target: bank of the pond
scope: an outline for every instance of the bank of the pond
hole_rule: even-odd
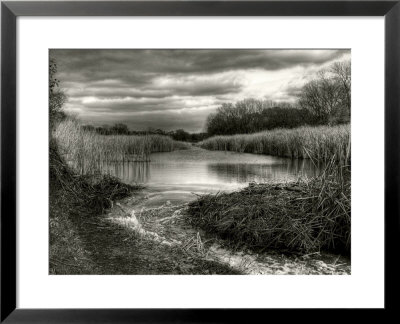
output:
[[[310,180],[305,180],[284,184],[267,183],[263,184],[251,184],[247,187],[237,192],[205,195],[190,203],[188,211],[190,223],[203,229],[208,232],[217,234],[228,242],[230,246],[243,246],[257,251],[268,249],[273,249],[290,253],[297,252],[309,253],[323,250],[350,255],[351,212],[350,199],[350,181],[345,179],[345,175],[328,175]]]
[[[152,237],[142,236],[130,227],[131,221],[127,215],[121,214],[120,208],[115,205],[104,214],[96,215],[85,206],[78,206],[65,199],[61,190],[55,189],[50,196],[51,209],[50,228],[50,249],[49,270],[50,274],[86,274],[105,275],[122,274],[126,275],[133,274],[149,275],[154,274],[240,274],[240,272],[226,265],[213,260],[204,259],[196,250],[185,250],[181,246],[168,244],[164,241],[156,240]],[[157,210],[157,214],[161,217],[171,210]],[[176,239],[171,237],[170,240]]]
[[[350,262],[348,258],[336,254],[322,253],[313,253],[309,254],[299,253],[284,254],[280,251],[269,250],[262,252],[255,252],[245,248],[233,248],[225,243],[226,241],[215,235],[190,224],[187,204],[173,204],[160,193],[150,193],[145,190],[132,197],[124,199],[114,206],[107,214],[104,220],[104,225],[108,221],[115,225],[122,226],[134,237],[139,238],[143,245],[137,252],[152,265],[141,269],[143,273],[186,274],[312,274],[350,274]],[[115,241],[121,241],[118,237]]]
[[[104,175],[81,175],[75,174],[65,162],[59,153],[57,144],[54,140],[50,140],[49,163],[49,234],[50,238],[49,243],[49,272],[52,274],[70,274],[89,273],[95,269],[95,266],[91,263],[75,224],[82,222],[87,222],[98,215],[103,214],[106,210],[112,206],[114,201],[130,195],[134,191],[138,188],[122,183],[118,179]]]

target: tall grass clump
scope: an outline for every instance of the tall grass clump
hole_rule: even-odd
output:
[[[215,136],[207,139],[199,143],[200,147],[210,150],[220,150],[271,155],[292,158],[310,158],[317,162],[330,162],[334,156],[336,164],[349,165],[351,159],[350,148],[351,144],[350,131],[350,125],[340,125],[336,126],[301,127],[293,129],[279,129],[250,134],[242,134],[227,136]]]
[[[214,195],[204,195],[188,205],[189,222],[209,232],[217,234],[234,246],[243,246],[255,249],[277,249],[288,252],[311,252],[324,250],[350,255],[351,227],[350,171],[346,168],[337,168],[333,170],[327,170],[321,176],[312,179],[283,184],[258,184],[252,183],[241,191],[230,193],[221,193]]]
[[[153,152],[168,152],[181,147],[181,143],[177,143],[167,136],[159,135],[146,135],[142,136],[130,135],[100,135],[93,131],[84,130],[77,121],[71,118],[67,118],[56,126],[52,135],[57,142],[59,149],[65,160],[69,162],[79,174],[88,174],[97,172],[101,163],[120,161],[149,161],[149,155]]]
[[[95,214],[101,213],[106,209],[112,206],[113,200],[121,199],[129,195],[134,190],[139,188],[121,182],[117,179],[109,175],[91,174],[79,175],[74,172],[59,153],[58,144],[54,139],[51,138],[49,152],[49,169],[50,185],[53,191],[61,190],[63,192],[62,197],[68,200],[69,203],[74,202],[76,207],[81,206]]]

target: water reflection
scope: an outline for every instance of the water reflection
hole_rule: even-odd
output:
[[[318,169],[307,160],[288,160],[284,163],[268,164],[210,164],[207,166],[211,174],[213,174],[223,181],[243,183],[248,183],[253,181],[258,182],[272,182],[293,180],[300,176],[312,177],[318,174]]]
[[[125,182],[131,184],[145,184],[151,187],[162,187],[166,190],[189,190],[193,192],[200,192],[220,190],[232,190],[243,187],[252,181],[261,182],[271,182],[295,180],[300,175],[310,177],[316,176],[320,170],[308,160],[294,160],[250,154],[243,154],[228,152],[207,151],[196,149],[153,154],[150,162],[126,162],[103,164],[103,171],[121,179]]]
[[[132,162],[124,161],[126,162],[121,162],[103,163],[102,167],[103,171],[113,176],[117,177],[121,179],[126,183],[133,184],[137,183],[142,184],[147,183],[150,178],[150,172],[151,168],[150,166],[150,162]]]

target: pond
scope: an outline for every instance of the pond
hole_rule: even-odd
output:
[[[249,182],[281,182],[294,180],[301,176],[314,177],[320,170],[308,160],[295,160],[264,155],[219,151],[209,151],[193,146],[188,149],[162,153],[153,153],[150,157],[150,162],[116,162],[103,165],[103,170],[108,173],[119,178],[129,184],[142,184],[146,186],[147,192],[161,194],[164,198],[178,202],[185,202],[194,198],[195,194],[212,193],[219,191],[233,191],[247,186]]]

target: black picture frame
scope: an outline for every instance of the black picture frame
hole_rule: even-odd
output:
[[[5,1],[1,3],[1,318],[1,322],[10,323],[82,323],[175,322],[183,323],[206,322],[236,322],[244,315],[249,320],[264,317],[267,310],[235,310],[219,309],[210,310],[164,309],[16,309],[16,277],[16,194],[17,190],[16,177],[16,140],[17,136],[16,113],[16,43],[17,39],[16,20],[18,16],[385,16],[385,22],[385,309],[385,313],[396,310],[396,296],[399,286],[398,268],[394,266],[397,260],[400,226],[399,214],[400,206],[399,200],[400,114],[400,0],[394,1],[189,1],[113,2],[109,1],[71,2],[44,1],[40,2],[19,2]],[[382,310],[378,310],[378,316],[382,316]],[[278,310],[268,310],[273,313]]]

